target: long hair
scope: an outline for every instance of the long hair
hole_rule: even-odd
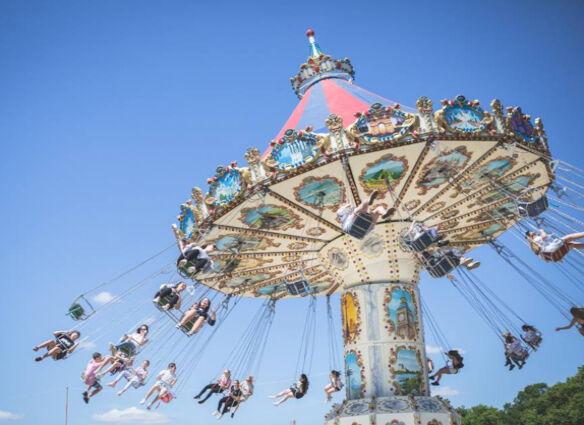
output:
[[[580,307],[572,307],[570,310],[570,312],[573,316],[575,319],[584,320],[584,308]]]
[[[198,304],[198,308],[203,310],[206,314],[208,312],[211,306],[211,302],[209,298],[203,298]],[[202,307],[202,302],[207,299],[208,303],[206,307]]]
[[[300,375],[300,379],[299,379],[301,386],[300,390],[304,395],[307,391],[309,386],[309,382],[306,373],[305,375],[304,373]]]

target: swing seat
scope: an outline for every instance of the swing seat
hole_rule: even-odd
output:
[[[545,195],[535,201],[531,202],[518,202],[517,207],[518,212],[520,216],[527,217],[536,217],[548,209],[549,204],[546,196]]]
[[[411,239],[409,234],[405,235],[403,238],[404,243],[415,252],[420,252],[424,251],[437,240],[432,237],[430,230],[425,230],[422,234],[415,239]]]
[[[187,334],[193,327],[197,318],[193,318],[187,322],[182,326],[180,328],[187,336],[191,336]]]
[[[80,320],[85,320],[87,317],[85,313],[85,309],[79,304],[77,303],[73,303],[69,308],[67,315],[69,315],[72,319],[77,321]]]
[[[372,215],[368,213],[359,213],[361,214],[356,214],[355,219],[346,233],[358,239],[363,239],[372,229],[374,225]]]
[[[558,262],[562,260],[565,255],[569,252],[569,248],[567,244],[563,243],[565,244],[562,245],[556,250],[552,252],[541,252],[540,255],[542,259],[547,262]]]
[[[92,305],[82,296],[75,299],[67,311],[66,315],[70,317],[76,321],[81,321],[86,320],[93,315],[95,311]]]
[[[311,292],[311,289],[309,283],[306,279],[302,279],[295,282],[286,283],[286,288],[289,294],[294,296],[301,295],[305,295]]]
[[[435,262],[435,264],[427,266],[426,268],[429,273],[432,277],[438,278],[443,277],[452,271],[458,266],[458,262],[451,255],[443,254],[438,261]]]
[[[160,396],[160,400],[163,402],[168,404],[169,403],[174,399],[174,395],[169,391]]]

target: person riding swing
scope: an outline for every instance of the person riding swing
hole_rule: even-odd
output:
[[[513,370],[517,365],[520,370],[524,366],[529,355],[527,348],[521,343],[521,341],[509,333],[503,335],[504,339],[505,355],[506,361],[505,366],[509,366],[509,370]]]
[[[368,200],[364,201],[358,206],[354,208],[348,203],[341,206],[337,211],[337,220],[341,225],[343,232],[352,236],[358,239],[363,239],[368,233],[372,231],[379,219],[386,220],[395,212],[395,208],[384,209],[381,205],[371,209],[372,204],[379,195],[379,191],[375,190],[371,194]]]
[[[154,296],[153,303],[157,305],[164,310],[180,309],[182,301],[181,294],[187,287],[186,283],[180,282],[175,285],[165,284],[161,286]]]
[[[584,336],[584,307],[573,307],[569,309],[572,316],[572,318],[569,324],[565,326],[557,327],[556,331],[566,330],[571,328],[576,325],[580,334]]]
[[[215,250],[215,246],[212,244],[205,244],[200,246],[195,243],[189,243],[184,239],[180,241],[179,246],[181,253],[177,261],[177,268],[183,268],[189,266],[187,270],[192,276],[197,274],[202,271],[205,272],[212,270],[213,265],[213,261],[209,255]]]
[[[435,374],[430,376],[429,379],[433,380],[432,385],[436,386],[440,385],[440,381],[443,375],[448,374],[457,374],[464,366],[463,362],[463,358],[460,354],[458,350],[451,350],[445,353],[445,354],[449,359],[446,366],[439,369]]]
[[[584,238],[584,232],[568,234],[562,237],[558,237],[552,234],[546,233],[543,229],[539,229],[537,232],[531,231],[526,231],[526,237],[533,252],[546,261],[559,261],[572,249],[584,249],[584,242],[577,242],[578,239]]]
[[[308,390],[309,384],[308,378],[305,374],[301,374],[297,382],[287,389],[277,394],[270,396],[270,398],[278,399],[273,403],[276,406],[278,406],[286,401],[291,398],[301,399],[305,396]]]
[[[64,359],[74,351],[79,345],[78,341],[81,335],[79,331],[75,330],[73,331],[56,331],[53,333],[54,339],[47,340],[33,348],[35,352],[43,348],[47,350],[43,355],[35,358],[35,361],[39,362],[50,356],[55,361]]]
[[[329,378],[330,382],[326,385],[324,389],[325,395],[325,400],[329,403],[332,399],[332,394],[339,391],[343,388],[343,383],[341,380],[341,376],[340,372],[336,370],[332,370],[330,374],[329,373]]]

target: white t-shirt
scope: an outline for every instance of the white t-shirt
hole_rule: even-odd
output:
[[[166,370],[163,370],[158,374],[157,379],[158,381],[169,386],[173,386],[175,382],[176,378],[175,374],[168,369],[164,369]]]
[[[253,393],[254,389],[254,385],[253,383],[249,383],[246,381],[241,384],[242,398],[243,400],[247,400]]]
[[[537,234],[533,239],[534,243],[536,243],[540,248],[542,252],[550,253],[555,251],[563,245],[563,241],[559,238],[554,235],[550,234],[543,236],[541,234]]]

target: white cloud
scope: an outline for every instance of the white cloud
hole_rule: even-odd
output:
[[[429,354],[438,354],[442,352],[443,352],[443,350],[442,348],[438,346],[426,345],[426,352]]]
[[[432,390],[432,395],[437,396],[448,397],[457,396],[459,393],[459,391],[450,387],[446,386],[441,386],[439,387],[433,387]]]
[[[20,420],[22,417],[19,415],[9,412],[1,410],[0,411],[0,421],[16,420]]]
[[[94,421],[109,423],[128,423],[151,424],[157,424],[168,423],[169,419],[165,415],[158,413],[140,409],[133,407],[121,410],[117,409],[113,409],[102,414],[94,414],[93,417]]]
[[[93,297],[93,301],[99,304],[105,304],[110,302],[114,300],[114,295],[109,292],[105,291],[99,293]]]

